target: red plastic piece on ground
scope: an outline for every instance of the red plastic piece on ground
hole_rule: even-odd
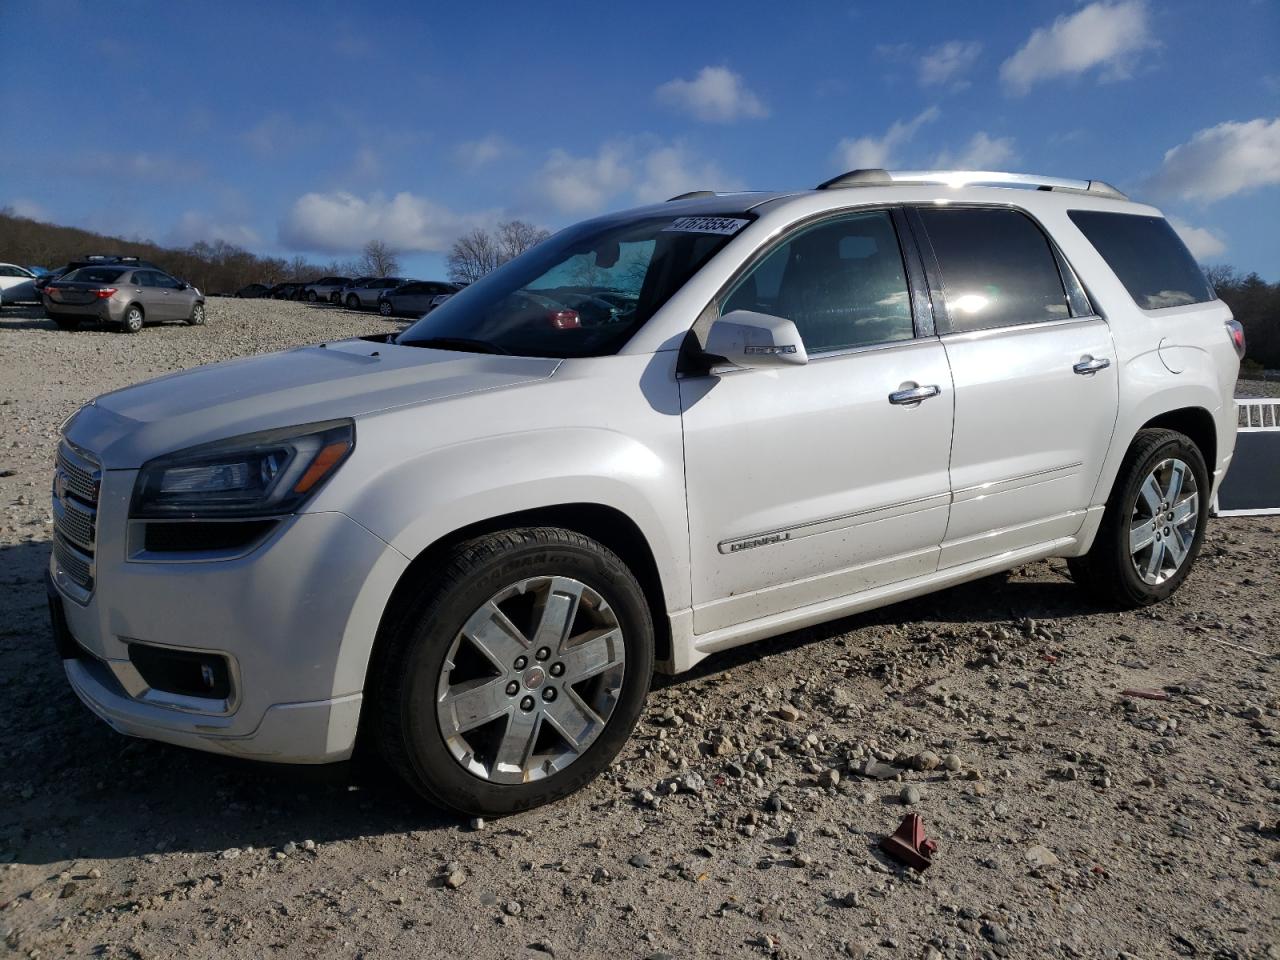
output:
[[[936,841],[926,838],[922,818],[917,814],[912,813],[905,816],[900,825],[893,835],[885,837],[880,844],[881,849],[892,858],[918,871],[923,871],[931,865],[933,855],[938,849]]]

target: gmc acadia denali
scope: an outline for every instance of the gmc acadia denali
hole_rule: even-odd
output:
[[[548,802],[581,787],[612,761],[638,720],[654,669],[682,672],[714,652],[1050,557],[1065,557],[1078,584],[1115,605],[1143,605],[1166,599],[1187,576],[1201,545],[1211,495],[1232,458],[1241,330],[1162,215],[1102,183],[1011,174],[856,170],[803,193],[696,194],[571,226],[462,291],[400,334],[332,342],[197,368],[103,395],[65,423],[56,463],[50,593],[56,638],[70,683],[90,709],[121,733],[246,757],[306,764],[347,759],[359,738],[375,744],[423,797],[461,812],[499,814]]]

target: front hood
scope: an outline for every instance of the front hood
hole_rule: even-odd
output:
[[[179,372],[106,394],[81,410],[68,425],[66,435],[71,442],[97,456],[105,469],[132,469],[159,455],[194,445],[261,430],[364,415],[396,407],[418,404],[545,379],[554,372],[559,360],[459,353],[355,339],[223,362]]]

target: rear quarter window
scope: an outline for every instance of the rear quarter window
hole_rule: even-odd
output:
[[[1167,221],[1161,217],[1096,211],[1072,210],[1067,214],[1108,264],[1139,307],[1149,310],[1212,301],[1215,297],[1211,286],[1190,252]]]

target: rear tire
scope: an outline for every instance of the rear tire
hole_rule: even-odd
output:
[[[393,311],[391,303],[387,299],[379,302],[378,306],[380,315],[383,317],[390,317],[393,315]]]
[[[356,295],[352,294],[347,296],[345,304],[348,310],[356,310],[360,309],[360,300]]]
[[[1128,608],[1145,606],[1167,599],[1187,577],[1201,548],[1209,509],[1210,483],[1202,453],[1190,438],[1173,430],[1147,429],[1139,432],[1124,458],[1093,545],[1086,555],[1067,559],[1072,578],[1089,594],[1102,603]]]
[[[307,292],[307,299],[309,303],[316,303],[318,300],[318,296],[315,290],[311,290]]]
[[[141,331],[144,325],[144,314],[140,306],[135,305],[131,305],[127,310],[121,325],[122,331],[126,333],[135,334]]]
[[[532,808],[571,794],[595,778],[618,754],[639,719],[653,671],[653,625],[640,583],[622,561],[602,544],[567,529],[535,527],[509,530],[459,544],[434,568],[438,572],[388,632],[371,678],[372,731],[385,758],[417,792],[432,803],[471,815],[502,815]]]

